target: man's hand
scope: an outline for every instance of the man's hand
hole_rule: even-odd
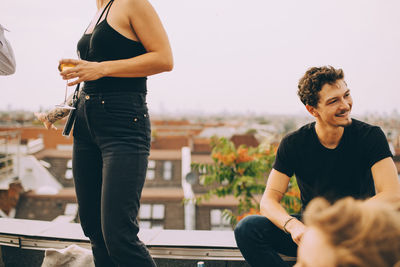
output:
[[[46,129],[57,130],[57,129],[52,123],[48,121],[46,114],[47,113],[39,113],[35,112],[34,114],[37,118],[37,119],[43,123]]]
[[[298,246],[300,242],[303,235],[306,230],[306,226],[300,221],[295,218],[294,219],[288,222],[285,228],[286,228],[289,233],[290,233],[293,240]]]

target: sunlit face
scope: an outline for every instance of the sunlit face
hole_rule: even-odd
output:
[[[321,231],[313,227],[309,227],[303,236],[299,245],[298,249],[297,262],[295,267],[335,267],[335,256],[333,247],[328,243],[325,237]]]
[[[322,124],[331,126],[336,127],[344,127],[350,125],[352,121],[350,115],[353,103],[350,93],[350,91],[347,87],[346,82],[342,79],[333,84],[325,84],[319,93],[320,98],[317,107],[312,107],[311,110],[312,114],[316,117],[318,122]]]

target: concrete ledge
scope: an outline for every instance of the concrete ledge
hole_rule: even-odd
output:
[[[44,255],[44,251],[40,250],[21,249],[14,247],[0,247],[2,250],[4,265],[2,265],[0,261],[0,267],[6,267],[10,266],[15,267],[40,267],[43,261]],[[177,259],[153,258],[155,261],[158,267],[196,267],[199,260]],[[206,267],[251,267],[243,261],[233,261],[211,260],[201,260],[205,262]]]
[[[170,262],[173,260],[187,261],[191,263],[198,260],[210,262],[237,262],[243,264],[237,266],[246,266],[243,257],[238,249],[234,238],[233,231],[204,231],[196,230],[192,231],[182,230],[163,230],[159,229],[155,230],[144,229],[139,232],[139,237],[147,246],[152,256],[156,259],[164,259]],[[87,237],[85,237],[79,224],[75,223],[53,222],[0,218],[0,245],[4,247],[10,247],[9,251],[15,251],[10,248],[13,247],[22,250],[39,250],[43,252],[45,249],[52,248],[61,249],[73,244],[79,245],[84,248],[90,249],[90,243]],[[281,256],[285,261],[292,262],[296,261],[294,257]],[[225,264],[219,266],[230,266]],[[186,266],[184,265],[174,265],[177,266]]]

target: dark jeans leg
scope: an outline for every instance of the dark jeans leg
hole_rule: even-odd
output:
[[[147,164],[147,154],[140,154],[128,153],[128,151],[121,151],[122,153],[113,153],[112,155],[103,157],[103,181],[102,204],[102,225],[103,235],[111,258],[121,267],[133,266],[152,267],[155,265],[145,245],[138,239],[137,234],[139,230],[138,224],[136,218],[138,213],[141,194],[145,179]]]
[[[83,92],[79,103],[77,117],[74,128],[74,173],[78,198],[82,228],[91,241],[96,267],[126,267],[130,266],[151,267],[156,266],[144,244],[138,239],[137,234],[139,230],[136,219],[139,209],[141,193],[145,180],[150,144],[150,123],[145,102],[145,95],[136,93],[99,93],[87,94]]]
[[[246,217],[239,222],[234,231],[237,245],[246,261],[253,267],[269,267],[267,266],[276,267],[286,267],[288,266],[277,253],[281,253],[290,256],[296,256],[297,250],[297,246],[293,241],[290,235],[287,235],[264,216],[256,215]]]
[[[74,140],[73,163],[73,169],[76,193],[79,206],[79,214],[81,225],[85,235],[90,239],[91,243],[94,260],[97,267],[109,267],[116,266],[112,261],[109,255],[103,238],[101,222],[101,203],[102,181],[102,162],[101,153],[98,148],[94,144],[87,140],[79,139],[75,137]]]

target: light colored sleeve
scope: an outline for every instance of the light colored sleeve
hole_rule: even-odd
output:
[[[16,67],[16,63],[14,53],[12,48],[10,44],[6,39],[4,35],[5,28],[0,24],[0,75],[10,75],[14,73],[15,73]]]

